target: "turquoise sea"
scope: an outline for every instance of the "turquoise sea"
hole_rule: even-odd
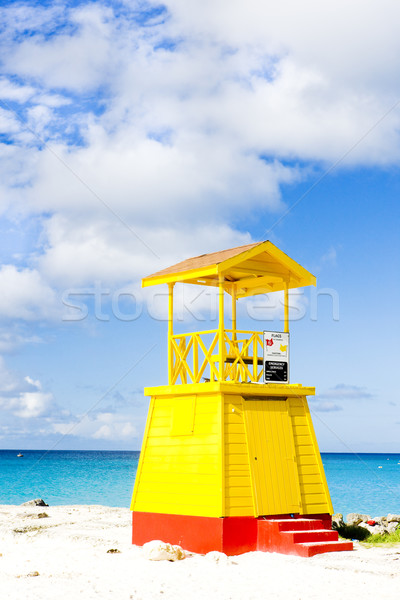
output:
[[[140,452],[118,451],[55,451],[21,450],[23,458],[17,458],[18,450],[0,450],[0,504],[20,504],[33,498],[42,497],[49,505],[88,504],[100,504],[110,506],[129,507]],[[340,512],[345,515],[351,512],[360,512],[369,514],[373,517],[393,513],[400,514],[400,454],[359,454],[323,453],[322,458],[335,512]]]

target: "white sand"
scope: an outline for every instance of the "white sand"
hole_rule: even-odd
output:
[[[95,506],[35,507],[8,506],[2,505],[0,511],[0,600],[63,600],[113,598],[119,600],[176,599],[227,600],[280,599],[299,600],[386,599],[400,599],[400,546],[384,548],[364,548],[357,544],[353,552],[329,553],[310,558],[290,557],[272,553],[254,552],[217,561],[207,556],[193,555],[179,562],[154,562],[146,559],[142,548],[131,545],[131,515],[128,509]],[[50,518],[37,519],[37,513],[46,512]],[[110,549],[119,549],[120,553],[106,553]],[[28,576],[36,571],[38,576]]]

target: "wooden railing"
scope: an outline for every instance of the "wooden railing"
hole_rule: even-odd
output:
[[[207,331],[172,335],[169,340],[171,361],[170,365],[169,384],[184,383],[200,383],[204,381],[214,381],[257,382],[262,378],[263,341],[261,332],[229,330],[224,330],[222,346],[219,342],[220,338],[220,330],[209,330]],[[219,369],[222,362],[223,370]]]

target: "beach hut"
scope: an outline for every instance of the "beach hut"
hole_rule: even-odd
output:
[[[268,240],[188,259],[143,279],[143,287],[165,283],[168,287],[168,385],[145,388],[145,394],[151,398],[131,505],[133,519],[132,542],[139,545],[154,539],[180,545],[187,550],[203,553],[215,550],[231,555],[254,550],[275,551],[306,556],[322,552],[351,549],[353,544],[338,541],[337,533],[331,530],[332,505],[306,398],[315,394],[315,388],[288,382],[289,290],[316,284],[316,278]],[[173,333],[174,286],[177,282],[218,288],[218,328],[188,333]],[[284,295],[284,332],[243,331],[237,328],[236,304],[239,299],[279,291]],[[229,320],[224,314],[225,295],[231,295],[232,307]],[[271,346],[278,350],[271,356]]]

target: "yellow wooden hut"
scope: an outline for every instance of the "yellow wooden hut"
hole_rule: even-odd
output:
[[[284,331],[289,332],[288,290],[316,284],[316,278],[268,240],[188,259],[145,278],[142,286],[167,284],[169,292],[168,343],[168,385],[146,388],[145,393],[151,400],[131,505],[133,513],[133,543],[141,545],[153,538],[180,545],[189,550],[202,553],[215,549],[231,555],[256,549],[275,550],[308,556],[323,551],[347,549],[351,546],[337,542],[337,533],[330,530],[332,506],[306,397],[315,393],[315,388],[289,383],[264,383],[263,358],[263,331],[237,330],[236,303],[240,298],[280,291],[284,293]],[[174,333],[173,322],[174,285],[178,282],[218,288],[219,320],[217,329],[186,333]],[[233,298],[230,323],[224,316],[224,294]]]

